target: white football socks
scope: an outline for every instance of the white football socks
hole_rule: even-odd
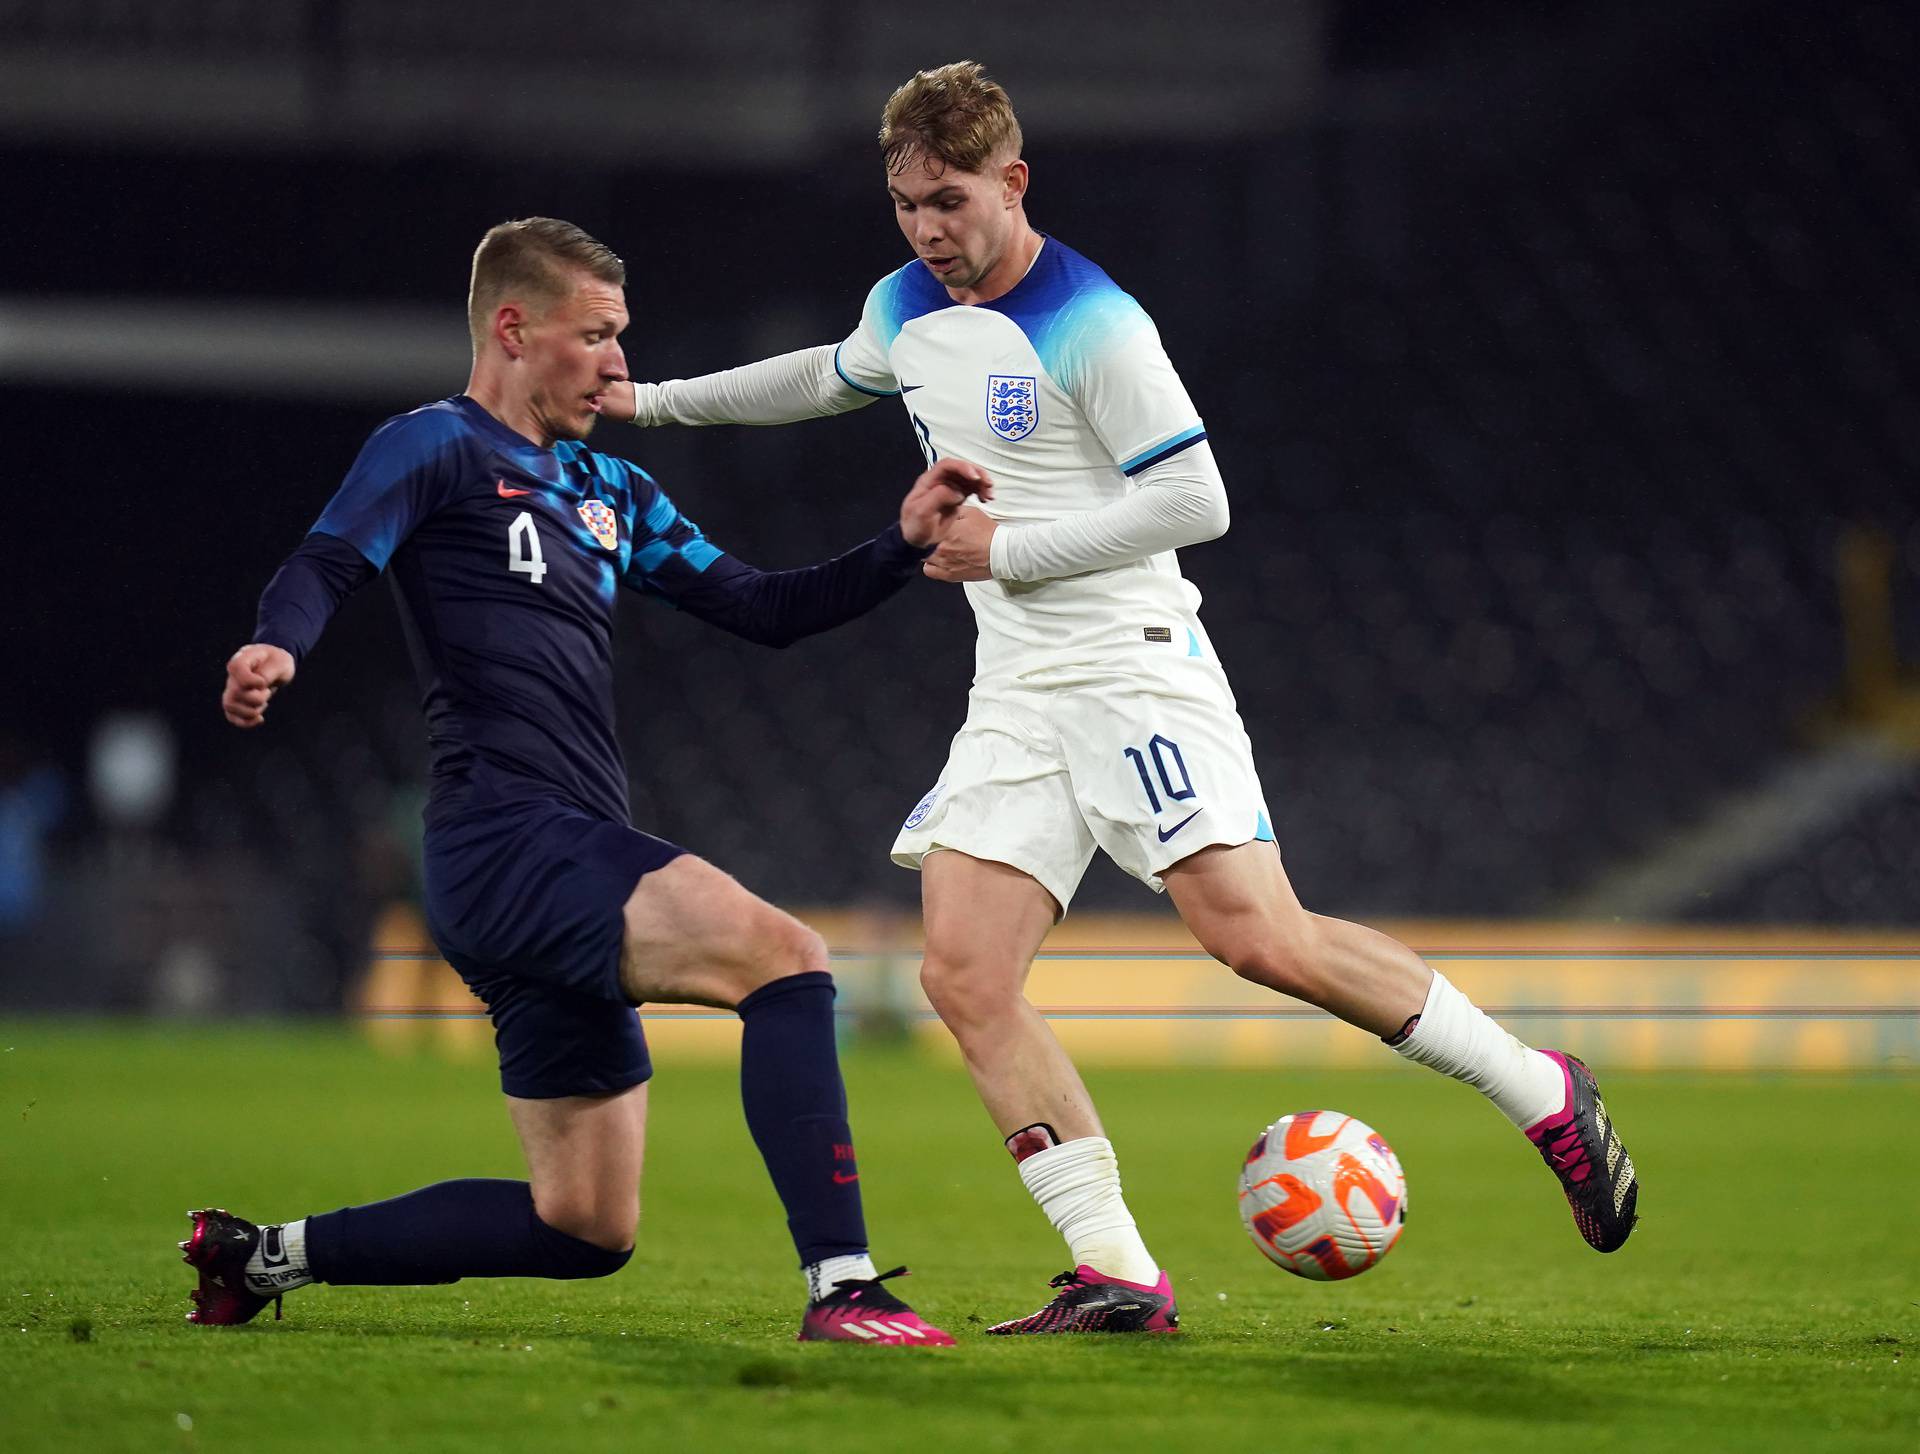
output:
[[[816,1302],[831,1292],[836,1282],[857,1279],[873,1279],[877,1271],[868,1253],[830,1257],[807,1265],[802,1269],[807,1280],[809,1302]]]
[[[305,1239],[305,1218],[284,1224],[261,1226],[259,1242],[249,1258],[245,1271],[248,1288],[257,1296],[270,1298],[309,1284],[314,1280],[309,1269]]]
[[[1524,1130],[1562,1109],[1566,1092],[1563,1070],[1553,1060],[1523,1044],[1478,1008],[1436,970],[1416,1026],[1404,1041],[1391,1046],[1399,1055],[1481,1090],[1512,1123]]]
[[[1017,1163],[1021,1179],[1051,1222],[1066,1240],[1077,1265],[1084,1264],[1115,1277],[1151,1287],[1159,1281],[1160,1267],[1149,1253],[1124,1202],[1115,1153],[1108,1138],[1090,1137],[1067,1141],[1032,1154]]]

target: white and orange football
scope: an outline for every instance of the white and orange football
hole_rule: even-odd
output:
[[[1325,1110],[1297,1112],[1281,1118],[1263,1132],[1247,1154],[1239,1184],[1239,1209],[1250,1237],[1270,1260],[1292,1273],[1315,1281],[1349,1278],[1375,1265],[1398,1241],[1405,1223],[1407,1198],[1405,1176],[1394,1152],[1381,1136],[1355,1117]]]

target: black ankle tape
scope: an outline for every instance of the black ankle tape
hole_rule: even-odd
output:
[[[1388,1037],[1381,1037],[1384,1044],[1390,1047],[1397,1047],[1404,1044],[1419,1024],[1422,1015],[1417,1013],[1410,1017],[1396,1034]]]
[[[1033,1123],[1006,1137],[1004,1144],[1017,1163],[1033,1155],[1061,1144],[1061,1140],[1054,1128],[1048,1123]]]

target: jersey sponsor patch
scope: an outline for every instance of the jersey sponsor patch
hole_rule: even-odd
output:
[[[1038,423],[1037,377],[996,375],[988,377],[986,414],[989,426],[997,436],[1010,441],[1016,441],[1029,435]]]
[[[1145,640],[1149,642],[1170,643],[1172,639],[1171,628],[1165,627],[1145,627],[1143,631]]]
[[[595,499],[579,505],[577,511],[587,528],[602,548],[612,551],[618,548],[618,518],[613,510],[602,501]]]

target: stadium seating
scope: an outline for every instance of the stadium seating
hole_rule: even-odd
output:
[[[1910,278],[1901,258],[1914,222],[1893,207],[1916,183],[1902,75],[1875,57],[1884,40],[1860,17],[1811,40],[1730,26],[1712,41],[1749,51],[1729,75],[1778,72],[1780,89],[1762,96],[1685,52],[1605,106],[1566,116],[1536,145],[1453,151],[1431,138],[1394,137],[1395,169],[1354,161],[1352,185],[1378,191],[1328,219],[1315,288],[1249,330],[1224,298],[1212,315],[1182,313],[1180,283],[1163,278],[1149,300],[1213,427],[1236,504],[1234,533],[1186,558],[1256,743],[1281,839],[1303,894],[1358,913],[1541,911],[1793,748],[1800,721],[1837,686],[1841,638],[1831,571],[1834,536],[1852,518],[1913,530],[1912,492],[1899,484],[1920,462]],[[846,632],[774,657],[648,607],[629,614],[620,689],[639,815],[788,901],[904,900],[914,885],[883,858],[892,827],[930,783],[961,713],[970,651],[958,601],[923,588]],[[713,537],[771,565],[824,555],[869,532],[913,461],[884,407],[856,420],[777,431],[607,436],[687,494]],[[347,822],[381,812],[368,782],[416,780],[418,723],[388,676],[371,711],[301,727],[313,793],[282,813],[289,844],[323,814]],[[1125,884],[1096,874],[1088,902],[1127,902]],[[1757,889],[1737,902],[1762,914],[1776,899]],[[1853,900],[1899,913],[1879,888]]]
[[[1765,26],[1705,5],[1683,38],[1596,84],[1546,76],[1522,96],[1485,93],[1458,77],[1414,88],[1404,114],[1343,105],[1270,137],[1210,145],[1203,168],[1175,146],[1035,146],[1036,215],[1142,295],[1207,418],[1235,505],[1232,533],[1185,556],[1256,745],[1279,837],[1303,898],[1329,912],[1421,914],[1549,913],[1606,867],[1640,853],[1791,752],[1842,676],[1834,543],[1849,523],[1876,522],[1900,540],[1902,641],[1920,648],[1920,300],[1910,260],[1920,248],[1915,16],[1908,7],[1863,4],[1820,14],[1779,7]],[[174,851],[208,861],[242,853],[286,888],[314,956],[351,942],[372,898],[408,890],[409,814],[420,793],[424,739],[387,602],[355,602],[262,737],[238,744],[181,684],[234,641],[271,557],[291,545],[370,423],[366,408],[275,404],[271,410],[156,395],[117,401],[128,438],[220,438],[212,456],[172,462],[177,490],[248,504],[229,525],[244,550],[205,599],[181,597],[164,561],[108,599],[126,617],[164,590],[181,613],[167,655],[130,664],[126,690],[168,703],[183,732],[183,805],[167,829]],[[931,783],[963,710],[972,632],[957,592],[921,585],[867,620],[779,655],[727,639],[638,601],[620,626],[618,689],[638,817],[786,903],[911,902],[915,882],[885,861],[893,827]],[[790,203],[863,221],[795,244],[816,252],[782,279],[758,269],[737,173],[538,177],[537,196],[571,195],[636,257],[634,361],[639,372],[690,372],[845,333],[867,280],[896,261],[871,179],[852,160],[773,183]],[[603,431],[595,440],[644,461],[719,543],[772,567],[841,551],[879,527],[919,460],[891,404],[848,419],[763,431]],[[71,231],[73,198],[120,194],[132,216],[165,208],[174,188],[248,196],[411,187],[508,216],[536,173],[452,160],[233,157],[125,169],[75,157],[62,188],[21,188],[22,235]],[[329,285],[357,295],[441,297],[447,258],[471,243],[465,213],[423,208],[419,248],[373,255],[318,208],[303,250],[251,248],[243,277],[208,277],[188,229],[147,236],[127,263],[136,286],[299,296],[324,258]],[[1706,917],[1909,922],[1920,818],[1908,797],[1874,803],[1794,860],[1769,865],[1699,910]],[[1166,177],[1172,227],[1142,227],[1124,177]],[[1141,902],[1117,873],[1097,869],[1083,894],[1089,908]],[[289,439],[299,440],[312,477],[257,489]],[[78,252],[40,262],[48,289],[86,286]],[[27,440],[23,477],[65,469]],[[263,224],[237,201],[227,223],[243,243]]]

